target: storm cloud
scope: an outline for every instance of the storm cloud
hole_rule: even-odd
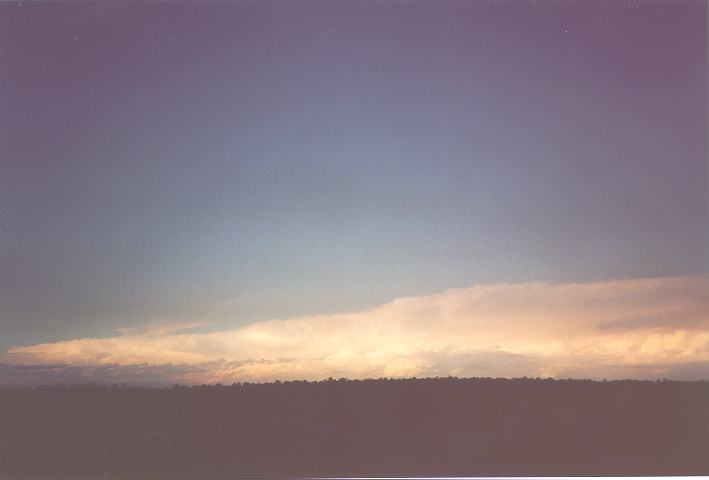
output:
[[[371,310],[348,313],[262,321],[242,327],[213,332],[194,331],[195,325],[164,325],[124,331],[110,338],[82,338],[10,348],[4,356],[3,382],[8,383],[18,368],[29,369],[40,384],[57,375],[63,379],[94,377],[107,381],[112,378],[134,382],[165,382],[198,383],[339,377],[360,378],[425,376],[467,376],[623,378],[706,378],[709,364],[709,277],[707,275],[576,283],[536,283],[481,285],[445,291],[434,295],[399,298]]]

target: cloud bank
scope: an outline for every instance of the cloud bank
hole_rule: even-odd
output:
[[[400,298],[368,311],[265,321],[220,332],[200,333],[185,331],[183,326],[124,331],[112,338],[86,338],[10,348],[3,359],[6,365],[0,369],[0,381],[10,382],[21,368],[41,379],[73,377],[101,380],[201,383],[295,379],[445,376],[631,378],[654,378],[709,379],[709,275],[564,284],[541,283],[478,285],[427,296]]]

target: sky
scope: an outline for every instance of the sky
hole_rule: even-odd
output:
[[[709,379],[709,193],[707,3],[689,0],[672,2],[486,2],[440,1],[53,3],[7,2],[0,4],[0,384],[124,380],[135,383],[260,381],[294,378],[409,376],[547,376]]]

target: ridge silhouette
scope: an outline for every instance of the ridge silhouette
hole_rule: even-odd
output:
[[[98,476],[158,474],[164,475],[215,474],[269,476],[644,475],[704,475],[709,473],[709,382],[647,381],[595,381],[583,380],[452,378],[300,381],[163,388],[89,385],[73,386],[0,387],[0,475],[90,475]]]

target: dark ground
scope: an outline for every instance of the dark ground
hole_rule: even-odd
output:
[[[217,474],[283,476],[376,476],[591,475],[709,475],[709,382],[637,381],[612,382],[444,378],[439,379],[297,382],[155,389],[99,386],[0,388],[0,475],[76,475],[88,476]]]

